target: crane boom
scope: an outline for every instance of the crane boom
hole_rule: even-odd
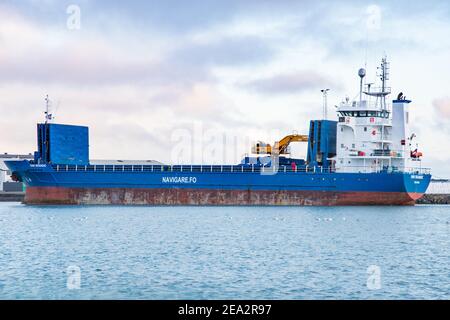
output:
[[[256,154],[288,154],[288,147],[290,143],[295,142],[308,142],[308,135],[291,134],[286,136],[279,141],[278,141],[272,146],[268,144],[261,142],[256,143],[256,145],[252,148],[252,152]]]

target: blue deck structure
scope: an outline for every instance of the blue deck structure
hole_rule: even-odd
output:
[[[387,169],[379,172],[363,173],[336,173],[333,169],[320,166],[298,166],[282,165],[277,168],[260,164],[244,164],[231,166],[205,165],[173,165],[68,165],[31,163],[27,161],[12,161],[7,163],[18,181],[23,181],[27,186],[27,194],[25,202],[39,204],[139,204],[204,205],[343,205],[371,204],[375,205],[412,204],[425,192],[432,176],[425,170],[417,170],[409,172],[397,172]]]

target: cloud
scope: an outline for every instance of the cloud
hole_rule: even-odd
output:
[[[128,121],[122,122],[108,122],[97,125],[90,128],[90,149],[93,157],[97,159],[102,159],[105,154],[113,155],[118,159],[133,159],[136,154],[139,158],[152,159],[155,155],[163,153],[167,146],[167,142],[164,138],[165,136],[160,132],[155,132],[154,128],[147,127],[137,124],[131,125]],[[111,152],[110,150],[112,145],[119,151]],[[139,144],[133,143],[129,142],[139,142]]]
[[[225,37],[213,40],[205,43],[198,43],[192,42],[180,47],[172,53],[170,61],[182,61],[186,64],[197,65],[208,65],[235,66],[261,63],[269,60],[273,57],[274,51],[261,37],[251,36],[236,36],[232,37]]]
[[[443,119],[442,118],[446,119],[450,119],[450,99],[449,97],[445,97],[443,98],[439,98],[434,100],[433,102],[433,106],[438,115],[439,119]]]
[[[172,33],[183,34],[197,30],[210,27],[218,23],[228,20],[236,11],[240,1],[235,0],[227,1],[194,0],[188,1],[169,0],[163,1],[156,0],[136,1],[129,1],[125,2],[118,0],[101,0],[90,3],[87,3],[86,11],[103,11],[106,16],[112,17],[117,21],[133,19],[133,24],[145,28],[157,29],[165,33]]]
[[[5,49],[0,51],[0,83],[38,83],[61,84],[76,86],[84,85],[98,86],[135,83],[153,85],[165,85],[170,83],[191,84],[197,81],[210,81],[213,77],[204,66],[186,63],[183,59],[168,58],[168,54],[151,48],[157,44],[145,43],[135,48],[131,48],[126,40],[122,43],[118,43],[111,39],[103,38],[97,34],[86,34],[73,37],[66,32],[61,33],[57,30],[41,28],[17,15],[12,16],[6,20],[0,14],[0,45]],[[53,39],[46,38],[46,34],[54,35]]]
[[[329,98],[330,106],[345,94],[357,94],[359,82],[356,72],[364,63],[366,45],[368,54],[368,82],[375,79],[374,70],[385,49],[392,63],[392,88],[400,88],[414,98],[415,103],[428,106],[434,97],[446,97],[450,71],[447,61],[450,53],[449,23],[450,7],[446,2],[401,1],[394,3],[382,0],[377,3],[381,10],[380,29],[366,34],[367,5],[354,1],[335,2],[247,0],[212,1],[206,0],[181,1],[177,0],[160,1],[76,0],[81,9],[81,31],[71,31],[66,28],[66,6],[74,2],[69,0],[3,0],[0,6],[0,111],[8,116],[1,119],[2,150],[32,152],[35,142],[35,121],[41,120],[44,94],[49,93],[55,104],[61,101],[56,121],[90,125],[94,156],[98,158],[154,158],[164,160],[171,146],[166,142],[176,128],[192,128],[192,123],[199,122],[207,127],[242,136],[251,129],[279,128],[281,135],[295,130],[306,132],[309,119],[319,117],[321,112],[320,88],[332,88]],[[439,98],[433,102],[435,113],[423,108],[415,108],[426,155],[439,155],[444,159],[450,158],[450,151],[442,150],[448,135],[450,98]],[[248,137],[272,141],[280,137],[250,132]],[[249,150],[243,147],[238,150],[241,154]],[[298,109],[298,105],[312,106]]]
[[[149,102],[155,113],[162,112],[167,113],[168,117],[179,126],[198,121],[202,121],[211,126],[222,128],[244,127],[250,124],[244,118],[243,112],[236,106],[234,101],[220,92],[215,85],[204,83],[200,83],[188,88],[176,88],[169,86],[161,89],[155,94],[150,97]]]
[[[431,171],[433,178],[438,179],[442,178],[443,179],[447,179],[450,177],[449,172],[449,165],[450,158],[441,158],[431,156],[433,155],[427,154],[425,152],[423,160],[423,167],[427,168],[431,168]]]
[[[200,41],[190,37],[175,38],[168,44],[163,40],[149,36],[145,41],[138,41],[142,34],[134,33],[133,27],[128,31],[135,35],[120,39],[101,35],[98,30],[83,30],[78,33],[59,28],[41,26],[38,22],[26,19],[18,12],[10,8],[0,13],[0,43],[6,50],[0,51],[0,82],[41,83],[53,83],[77,86],[89,86],[120,85],[133,83],[160,86],[170,85],[191,86],[199,82],[214,82],[213,67],[218,66],[232,67],[266,62],[273,56],[274,50],[262,38],[255,36],[223,36]]]
[[[302,93],[308,91],[331,87],[335,88],[339,86],[323,75],[312,71],[298,71],[296,72],[279,74],[264,78],[253,80],[244,84],[244,87],[257,92],[265,94],[291,94]]]

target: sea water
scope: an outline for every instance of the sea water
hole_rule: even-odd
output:
[[[424,299],[450,299],[450,206],[381,207],[170,207],[68,206],[62,207],[28,206],[17,203],[0,203],[0,299]]]

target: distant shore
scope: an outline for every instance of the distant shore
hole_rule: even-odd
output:
[[[23,192],[0,192],[0,202],[22,202],[24,198],[25,193]]]
[[[417,201],[417,204],[450,204],[450,194],[427,194]],[[23,192],[0,192],[0,202],[22,202],[24,198],[25,193]]]

